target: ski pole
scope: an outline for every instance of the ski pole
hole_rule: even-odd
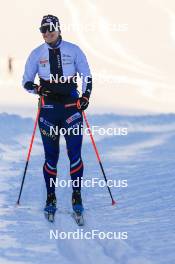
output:
[[[86,116],[85,112],[83,110],[83,113],[82,111],[83,115],[85,122],[90,134],[90,136],[92,143],[93,146],[98,160],[99,162],[100,167],[102,171],[105,181],[106,182],[108,191],[110,195],[112,201],[112,205],[115,205],[116,203],[116,202],[113,197],[111,191],[111,190],[107,183],[107,178],[103,167],[99,153],[93,137],[92,134],[89,123]]]
[[[41,96],[39,99],[39,102],[37,114],[35,122],[33,131],[31,139],[29,148],[26,162],[23,176],[21,184],[19,193],[17,203],[16,201],[16,205],[19,205],[22,192],[25,178],[28,166],[29,161],[32,148],[33,144],[36,131],[38,121],[40,113],[42,103],[43,99]]]

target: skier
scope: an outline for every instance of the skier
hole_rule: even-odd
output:
[[[23,87],[29,92],[42,96],[44,103],[41,107],[39,119],[39,127],[44,147],[45,157],[45,162],[43,168],[43,172],[47,190],[47,196],[45,210],[48,213],[55,213],[56,209],[56,205],[55,184],[50,185],[50,180],[56,182],[57,168],[57,164],[59,157],[59,143],[60,133],[57,135],[50,134],[50,127],[56,128],[56,127],[67,129],[73,127],[81,128],[83,123],[82,113],[88,106],[92,88],[92,79],[88,63],[86,57],[80,48],[76,45],[66,41],[62,40],[59,19],[55,16],[51,15],[47,15],[42,18],[40,30],[44,39],[45,43],[41,45],[32,51],[27,60],[23,77]],[[70,162],[70,175],[73,183],[76,180],[80,184],[73,185],[72,202],[73,211],[81,214],[83,211],[83,207],[81,195],[81,179],[83,175],[83,163],[81,155],[82,140],[83,138],[82,133],[76,134],[70,133],[66,133],[64,137],[66,141],[67,151]],[[76,79],[78,73],[82,80],[82,96],[79,96]],[[72,107],[66,108],[65,105],[76,102],[77,107]],[[39,77],[39,85],[33,82],[37,73]]]

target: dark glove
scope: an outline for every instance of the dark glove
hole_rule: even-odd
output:
[[[83,111],[86,110],[89,104],[89,99],[87,97],[83,96],[79,98],[76,103],[77,105],[77,107],[78,109]]]
[[[51,92],[49,89],[41,86],[35,85],[34,89],[35,93],[36,93],[41,96],[48,96]]]

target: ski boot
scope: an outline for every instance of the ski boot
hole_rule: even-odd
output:
[[[82,203],[81,192],[78,190],[74,191],[73,190],[72,197],[72,202],[73,212],[74,210],[73,215],[73,217],[78,225],[81,226],[85,225],[84,224],[83,213],[84,209]]]
[[[56,206],[56,202],[57,202],[56,198],[55,193],[51,193],[47,195],[46,205],[44,209],[44,211],[45,215],[48,220],[48,221],[53,222],[54,222],[54,216],[57,209]]]

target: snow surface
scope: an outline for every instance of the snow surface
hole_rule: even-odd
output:
[[[112,188],[112,192],[118,205],[112,208],[109,196],[105,188],[82,188],[85,211],[85,226],[80,228],[89,231],[96,229],[103,231],[128,232],[128,240],[71,240],[49,239],[50,230],[69,231],[77,231],[78,228],[71,217],[71,188],[57,188],[58,210],[54,224],[48,223],[44,218],[42,210],[45,200],[45,187],[42,172],[42,166],[44,158],[41,140],[38,131],[34,144],[22,196],[21,207],[15,207],[20,184],[24,169],[26,156],[34,121],[30,118],[23,118],[17,115],[2,113],[0,117],[0,166],[1,170],[0,185],[0,264],[25,263],[37,264],[41,263],[82,264],[92,263],[145,264],[155,263],[162,264],[173,264],[175,259],[175,229],[174,225],[175,211],[174,206],[175,202],[174,193],[175,186],[174,175],[175,167],[174,163],[175,149],[175,115],[135,116],[118,116],[113,114],[88,116],[91,125],[122,127],[128,127],[128,136],[95,136],[108,179],[128,180],[128,188]],[[85,136],[83,148],[83,158],[85,166],[84,178],[88,179],[92,177],[103,178],[88,136]],[[63,140],[62,139],[60,159],[58,165],[58,174],[61,179],[69,179],[69,164]]]

